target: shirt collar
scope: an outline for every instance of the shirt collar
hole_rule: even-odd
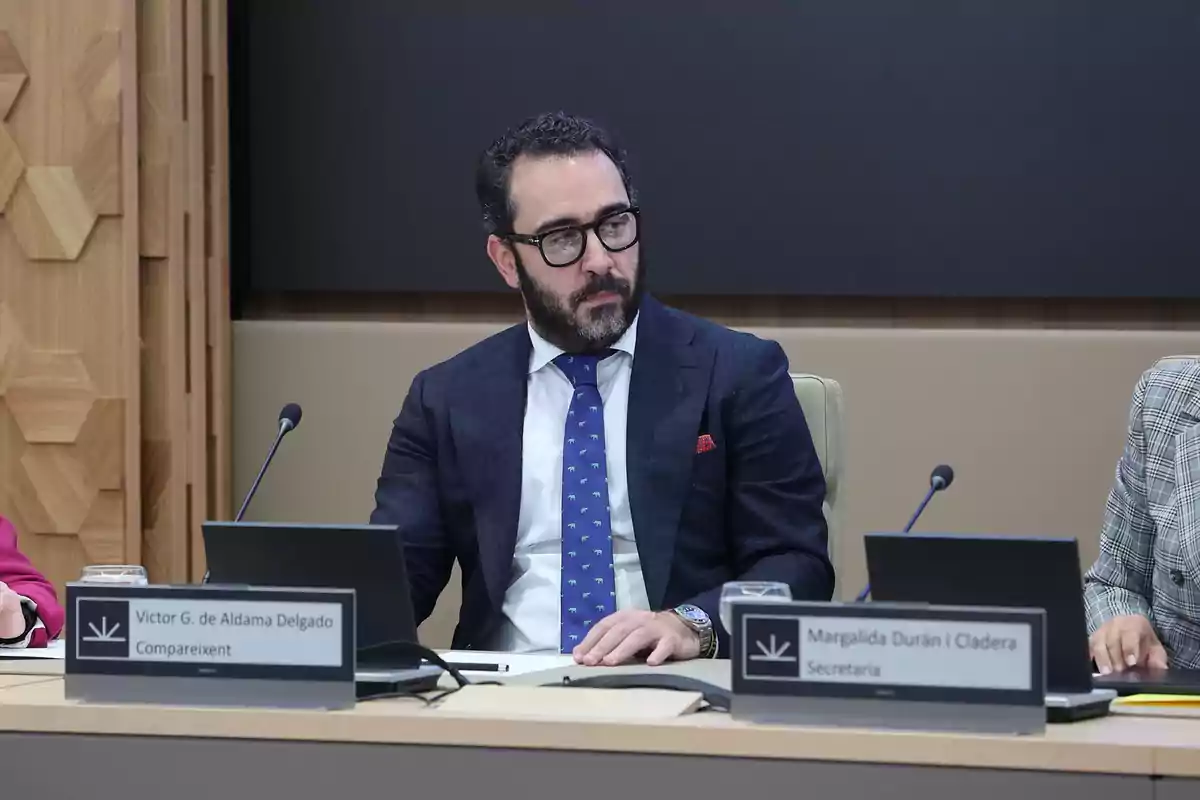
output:
[[[529,364],[529,374],[533,374],[546,366],[565,351],[547,341],[536,332],[531,324],[526,323],[532,344],[532,348]],[[634,356],[636,341],[638,320],[640,316],[640,310],[627,329],[613,345],[611,349],[627,353],[630,357]]]

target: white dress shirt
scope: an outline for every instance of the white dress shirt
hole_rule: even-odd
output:
[[[521,496],[512,581],[507,590],[502,609],[505,618],[494,649],[513,652],[560,652],[561,507],[564,430],[574,387],[552,361],[565,352],[545,340],[529,326],[532,344],[524,421]],[[612,349],[617,352],[598,363],[597,384],[604,406],[605,442],[617,609],[650,609],[636,546],[629,496],[626,463],[626,436],[628,399],[636,339],[637,317]]]

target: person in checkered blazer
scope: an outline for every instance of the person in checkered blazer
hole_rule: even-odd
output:
[[[1158,363],[1142,375],[1133,392],[1126,441],[1106,503],[1098,557],[1083,579],[1092,657],[1100,673],[1119,672],[1130,667],[1171,668],[1200,668],[1200,359],[1174,359]]]

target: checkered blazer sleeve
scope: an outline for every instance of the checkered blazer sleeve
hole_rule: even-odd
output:
[[[1144,410],[1149,372],[1141,377],[1135,389],[1130,407],[1128,429],[1124,449],[1117,465],[1115,478],[1107,497],[1097,559],[1084,576],[1084,592],[1089,634],[1114,617],[1133,614],[1150,615],[1155,526],[1148,509],[1146,473],[1146,439]]]

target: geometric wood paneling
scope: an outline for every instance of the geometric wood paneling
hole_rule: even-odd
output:
[[[115,397],[95,400],[75,441],[77,454],[85,466],[90,482],[100,491],[119,491],[124,489],[125,460],[124,445],[125,402]]]
[[[11,379],[19,364],[25,343],[14,313],[4,301],[0,299],[0,398],[4,395]]]
[[[0,123],[0,208],[7,204],[25,169],[24,161],[15,142],[4,125]]]
[[[88,207],[99,215],[119,215],[121,211],[120,128],[117,123],[96,125],[89,135],[74,166],[73,171]]]
[[[26,448],[20,460],[34,494],[23,499],[22,505],[35,504],[40,507],[37,518],[50,520],[50,527],[41,529],[38,533],[77,534],[90,512],[98,490],[89,480],[86,466],[74,447],[62,445],[43,445]]]
[[[76,86],[83,100],[91,122],[101,127],[118,123],[120,116],[121,77],[120,72],[120,33],[116,31],[103,31],[96,34],[87,45],[74,75]]]
[[[227,179],[223,172],[225,111],[214,114],[212,103],[224,104],[225,66],[210,55],[224,50],[224,1],[212,0],[0,0],[0,513],[15,522],[24,552],[60,587],[88,563],[145,563],[153,581],[186,581],[203,571],[194,561],[200,521],[227,516],[226,463],[215,463],[228,452],[225,399],[229,315],[223,222],[207,223],[224,215]]]
[[[79,353],[27,350],[20,359],[6,389],[6,403],[26,443],[74,443],[95,401],[96,390]]]
[[[75,74],[75,80],[89,117],[89,134],[73,166],[77,179],[90,208],[98,215],[115,215],[121,213],[120,158],[120,35],[118,31],[104,31],[91,40]]]
[[[97,213],[90,205],[74,169],[69,166],[31,166],[26,168],[23,179],[17,186],[7,209],[7,215],[13,231],[25,254],[30,260],[61,260],[74,261],[78,258],[97,219]]]
[[[0,401],[0,475],[5,476],[0,482],[0,513],[9,518],[18,529],[22,543],[29,542],[36,544],[35,533],[53,531],[55,523],[37,498],[36,491],[21,462],[21,457],[28,448],[5,405]]]
[[[11,39],[6,32],[0,31],[0,120],[6,119],[25,84],[28,76],[24,63]]]
[[[123,138],[122,118],[136,118],[136,107],[123,103],[120,81],[134,78],[135,17],[133,0],[0,0],[0,200],[4,200],[0,229],[0,505],[0,512],[17,525],[22,550],[60,587],[98,554],[116,560],[139,559],[139,537],[126,537],[138,509],[129,507],[129,485],[136,485],[137,457],[129,457],[129,413],[138,406],[134,393],[138,331],[127,311],[137,299],[136,241],[124,227],[137,219],[99,219],[100,207],[114,208],[113,192],[123,193],[124,181],[112,172],[136,168],[136,160],[124,159],[122,147],[137,145]],[[114,207],[136,214],[136,195],[120,197]],[[132,37],[126,46],[118,35],[114,52],[113,33],[125,29]]]
[[[126,560],[124,556],[124,499],[121,491],[101,490],[95,495],[90,510],[78,533],[78,540],[88,562],[93,564],[120,563]]]

